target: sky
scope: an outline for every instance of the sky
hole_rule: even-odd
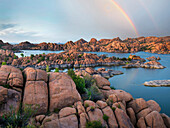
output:
[[[113,38],[120,37],[122,40],[128,37],[135,38],[141,36],[170,36],[170,0],[0,0],[0,40],[3,40],[4,42],[17,43],[24,41],[29,41],[33,43],[40,42],[66,43],[66,42],[71,40],[74,41],[78,40],[82,38],[88,41],[92,38],[100,39],[107,38],[111,39]]]

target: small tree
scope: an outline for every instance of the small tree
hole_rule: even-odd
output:
[[[22,58],[23,56],[24,58],[24,54],[23,53],[20,54]]]
[[[2,65],[6,65],[7,63],[6,62],[2,62]]]
[[[46,65],[46,72],[50,72],[50,70],[48,65]]]
[[[57,68],[55,68],[55,72],[59,72],[59,69]]]

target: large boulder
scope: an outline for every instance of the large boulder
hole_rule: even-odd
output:
[[[128,107],[134,108],[132,109],[136,112],[134,113],[137,113],[144,109],[148,107],[146,102],[143,98],[140,98],[136,99],[128,103]]]
[[[96,81],[98,87],[101,88],[104,86],[110,86],[110,82],[106,79],[100,75],[93,75],[93,77]]]
[[[118,125],[114,114],[112,109],[108,106],[106,108],[102,109],[103,113],[109,117],[108,120],[108,124],[110,128],[118,128]]]
[[[67,74],[63,73],[51,73],[49,78],[49,82],[50,98],[50,111],[54,111],[57,107],[57,109],[62,109],[60,108],[66,107],[70,105],[72,105],[76,102],[81,100],[81,98],[77,90],[76,91],[76,86],[74,82]]]
[[[19,109],[21,100],[21,93],[14,90],[5,88],[1,86],[0,87],[0,114],[1,116],[4,112],[5,113],[9,112],[11,107],[15,110],[17,111]]]
[[[157,111],[154,111],[152,112],[145,117],[145,120],[148,126],[154,128],[166,128],[166,127],[163,120],[161,116]]]
[[[161,110],[161,108],[158,103],[153,100],[149,100],[148,102],[147,100],[147,104],[149,108],[153,111],[157,111],[160,112]]]
[[[134,128],[133,124],[131,123],[130,119],[124,111],[118,108],[116,108],[115,112],[116,118],[120,128]]]
[[[1,66],[0,71],[0,85],[6,85],[4,86],[8,85],[12,88],[18,91],[22,91],[23,85],[23,76],[21,70],[11,66],[6,65],[2,65],[4,66]]]
[[[36,108],[38,107],[37,113],[36,114],[46,113],[47,112],[48,104],[48,92],[47,83],[48,76],[46,72],[42,70],[30,68],[26,68],[24,71],[26,78],[26,83],[24,92],[24,96],[23,101],[24,105],[28,104],[32,105],[33,109],[34,107]]]
[[[106,127],[107,125],[108,124],[104,121],[103,117],[103,113],[102,112],[99,108],[96,108],[92,111],[88,111],[89,121],[94,121],[99,120],[102,124],[102,125]]]
[[[59,119],[60,124],[60,128],[78,128],[78,120],[76,116],[77,115],[69,115],[71,116],[64,117]]]

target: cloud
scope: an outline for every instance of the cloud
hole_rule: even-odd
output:
[[[10,28],[12,28],[18,25],[16,24],[0,24],[0,30],[4,30]]]

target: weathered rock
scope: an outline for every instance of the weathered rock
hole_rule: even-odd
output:
[[[76,116],[74,115],[69,115],[71,116],[64,117],[59,119],[60,123],[60,128],[78,128],[78,121]]]
[[[92,68],[89,67],[84,70],[91,75],[95,73],[96,71]]]
[[[137,127],[140,128],[146,128],[145,120],[144,117],[142,117],[138,120],[137,125]]]
[[[133,124],[131,123],[130,119],[123,110],[122,110],[118,108],[116,108],[115,112],[116,118],[118,122],[120,128],[134,128]]]
[[[60,109],[67,106],[72,105],[76,102],[81,100],[81,98],[78,92],[77,92],[75,83],[73,81],[67,74],[63,73],[51,73],[49,78],[49,82],[50,98],[50,111],[52,112],[56,108]]]
[[[170,128],[170,116],[169,118],[166,114],[162,113],[164,114],[161,114],[162,120],[163,118],[164,124],[165,124],[167,128]]]
[[[152,112],[145,117],[145,120],[148,126],[154,128],[166,128],[166,127],[163,120],[161,116],[157,111],[154,111]]]
[[[94,111],[88,111],[89,121],[94,121],[98,120],[101,121],[101,122],[103,126],[107,126],[106,122],[103,120],[103,114],[101,110],[97,108],[95,108]]]
[[[147,104],[149,108],[153,111],[157,111],[160,112],[161,110],[161,109],[158,103],[153,100],[149,100],[148,102],[147,100]]]
[[[79,116],[81,113],[85,113],[85,109],[82,104],[81,101],[77,101],[79,102],[74,103],[75,108],[77,108]]]
[[[135,126],[136,122],[136,118],[134,110],[132,108],[128,108],[127,111],[127,113],[133,125]]]
[[[26,84],[24,93],[24,97],[23,102],[24,104],[28,104],[32,105],[32,106],[37,108],[38,107],[37,115],[38,114],[45,113],[47,112],[48,104],[48,95],[47,84],[43,81],[27,81]]]
[[[36,122],[42,122],[44,120],[45,116],[46,115],[39,115],[35,117]]]
[[[110,128],[118,128],[118,125],[114,114],[112,109],[108,106],[106,108],[102,109],[103,113],[109,117],[108,120],[108,124]]]
[[[137,113],[142,110],[146,108],[147,108],[147,103],[146,102],[143,98],[139,98],[137,99],[132,101],[128,103],[128,107],[134,108],[132,109],[136,112],[134,113]]]
[[[152,110],[149,108],[147,108],[142,110],[138,113],[137,114],[137,118],[140,119],[142,117],[144,117],[148,115]]]
[[[11,89],[7,89],[1,86],[0,87],[0,115],[4,113],[6,113],[10,111],[11,105],[13,108],[13,109],[17,111],[19,109],[21,100],[21,93]]]
[[[86,128],[86,124],[89,119],[88,118],[87,114],[85,113],[81,113],[80,116],[80,127],[82,128]]]
[[[110,86],[110,82],[106,79],[103,77],[99,75],[93,75],[93,76],[96,81],[98,87],[101,88],[104,86]]]
[[[43,128],[56,128],[54,127],[59,128],[60,128],[60,123],[59,122],[58,115],[57,114],[53,114],[50,116],[46,116],[42,123]]]
[[[60,118],[65,117],[71,115],[76,114],[76,109],[74,108],[68,107],[64,107],[66,108],[61,109],[59,113],[59,116]]]
[[[23,78],[21,70],[18,69],[14,67],[6,65],[2,65],[4,66],[1,66],[0,71],[0,85],[8,85],[14,89],[19,90],[17,91],[22,91],[23,85]]]
[[[106,107],[107,107],[107,103],[102,101],[97,101],[96,104],[102,109]]]

